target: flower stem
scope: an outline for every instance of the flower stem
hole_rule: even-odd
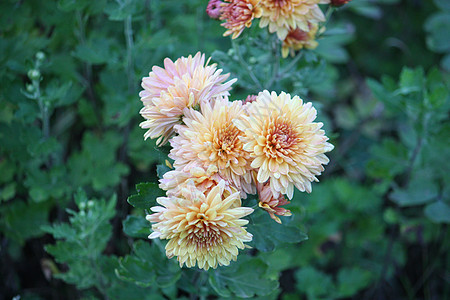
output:
[[[242,67],[244,67],[251,78],[258,88],[260,90],[264,89],[263,88],[262,84],[260,82],[245,60],[243,58],[240,52],[239,47],[236,41],[234,40],[232,40],[232,44],[236,54]]]

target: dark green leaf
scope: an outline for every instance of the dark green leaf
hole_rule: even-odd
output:
[[[232,263],[229,267],[217,268],[219,269],[209,271],[209,282],[213,288],[220,296],[225,297],[235,296],[245,298],[249,298],[257,295],[261,296],[269,294],[278,287],[278,282],[266,276],[267,265],[257,258],[253,258],[246,260],[243,258],[238,258],[238,262]]]
[[[151,228],[150,222],[149,222],[143,217],[142,217],[130,215],[123,221],[123,231],[129,236],[135,238],[147,238],[150,233],[150,226]]]
[[[156,198],[165,196],[165,192],[159,188],[157,184],[153,183],[146,183],[141,183],[136,185],[136,189],[139,193],[137,195],[133,195],[128,198],[128,203],[136,208],[148,209],[156,204]]]

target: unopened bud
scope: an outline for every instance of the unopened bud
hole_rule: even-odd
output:
[[[26,86],[26,90],[31,93],[33,93],[35,90],[34,86],[31,84],[27,84]]]
[[[42,52],[40,51],[36,53],[36,59],[40,61],[43,61],[45,58],[45,54]]]
[[[86,209],[86,203],[85,202],[81,202],[79,205],[79,209],[82,211]]]
[[[333,6],[337,7],[344,6],[342,5],[346,4],[352,0],[331,0],[330,4]]]
[[[37,80],[39,79],[41,75],[39,70],[33,69],[32,69],[28,71],[28,77],[32,80]]]
[[[90,210],[91,209],[94,207],[94,201],[90,200],[87,202],[87,205]]]

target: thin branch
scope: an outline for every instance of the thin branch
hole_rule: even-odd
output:
[[[239,47],[236,41],[234,40],[232,40],[232,44],[240,63],[242,67],[244,67],[252,80],[257,85],[258,89],[262,90],[263,88],[262,84],[260,82],[244,59],[243,58],[240,52]]]

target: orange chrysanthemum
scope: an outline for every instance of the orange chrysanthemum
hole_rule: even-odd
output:
[[[201,105],[201,113],[192,109],[186,109],[184,121],[185,125],[178,125],[175,127],[178,135],[173,138],[170,143],[173,148],[170,153],[169,157],[173,159],[175,168],[188,172],[192,167],[200,166],[207,170],[211,165],[217,169],[220,176],[226,180],[233,186],[242,192],[241,196],[245,197],[247,193],[255,193],[250,172],[250,154],[243,149],[243,144],[240,138],[244,133],[233,124],[233,120],[239,118],[245,113],[241,101],[230,102],[225,99],[219,99],[212,103],[205,103]]]
[[[147,220],[153,223],[152,228],[153,232],[148,238],[169,239],[166,248],[166,254],[169,259],[176,255],[181,267],[184,263],[188,267],[198,266],[203,269],[215,268],[219,265],[228,265],[233,260],[237,260],[238,249],[244,249],[244,242],[252,241],[252,235],[246,231],[244,226],[249,222],[241,218],[253,212],[253,209],[246,207],[240,207],[240,200],[238,191],[226,197],[222,196],[225,189],[225,182],[221,181],[218,186],[214,187],[206,196],[195,188],[183,190],[183,196],[178,198],[172,197],[161,197],[156,200],[161,205],[150,208],[155,213],[147,216]]]
[[[261,0],[260,4],[262,9],[262,14],[260,24],[261,28],[268,26],[271,33],[276,32],[281,41],[285,39],[288,33],[291,28],[298,28],[304,31],[309,31],[308,23],[316,23],[325,21],[325,17],[324,15],[318,6],[319,3],[329,3],[329,0]]]
[[[232,35],[232,39],[237,38],[243,31],[246,27],[250,27],[254,18],[258,18],[262,15],[262,11],[258,5],[260,0],[226,0],[222,3],[220,20],[226,20],[221,25],[227,29],[228,29],[224,34],[224,36]]]
[[[288,198],[292,199],[295,185],[301,191],[311,192],[311,181],[318,181],[317,177],[324,169],[323,165],[330,162],[324,153],[331,151],[334,147],[329,143],[324,131],[320,129],[324,124],[313,122],[316,117],[316,112],[311,103],[304,104],[298,96],[293,97],[283,92],[279,96],[274,92],[263,91],[259,94],[256,101],[246,105],[249,115],[235,121],[236,126],[245,132],[244,143],[244,149],[250,153],[253,160],[250,167],[258,169],[257,179],[258,183],[266,183],[270,178],[270,187],[274,193],[287,194]]]
[[[222,70],[216,68],[216,64],[208,65],[209,60],[205,63],[205,55],[199,52],[194,56],[182,57],[174,62],[167,57],[164,61],[164,68],[154,66],[148,77],[144,77],[142,81],[142,87],[145,89],[139,93],[144,106],[139,113],[147,120],[140,124],[141,128],[149,129],[144,135],[145,139],[149,138],[158,138],[157,145],[165,144],[174,132],[174,125],[180,123],[182,118],[184,108],[196,106],[202,102],[209,101],[220,96],[227,96],[232,84],[236,81],[236,78],[225,83],[230,74],[221,75]]]
[[[310,49],[314,49],[319,45],[315,39],[318,29],[318,24],[309,23],[309,32],[304,31],[299,28],[291,29],[286,37],[283,42],[282,47],[282,57],[286,58],[290,51],[292,56],[294,56],[294,51],[300,50],[304,48]]]

